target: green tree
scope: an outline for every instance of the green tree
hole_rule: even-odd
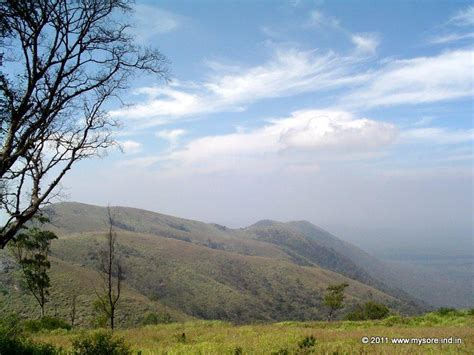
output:
[[[20,266],[27,288],[34,297],[39,305],[41,310],[41,316],[43,319],[45,312],[45,306],[48,301],[50,284],[50,279],[47,271],[50,269],[50,263],[48,257],[50,250],[50,242],[58,237],[50,231],[45,231],[35,227],[30,227],[24,232],[17,235],[11,243],[10,248],[12,254]]]
[[[343,302],[345,297],[344,293],[345,289],[349,286],[347,283],[340,283],[342,284],[331,285],[327,287],[325,296],[324,297],[324,305],[328,307],[329,309],[327,320],[329,321],[332,320],[334,313],[339,310],[343,308],[344,306]]]
[[[388,316],[390,312],[389,308],[385,305],[371,301],[369,301],[362,305],[357,305],[355,308],[347,317],[348,320],[371,320],[382,319]]]

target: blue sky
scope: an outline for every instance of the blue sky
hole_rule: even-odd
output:
[[[234,226],[242,226],[266,217],[282,220],[306,219],[323,226],[398,228],[411,237],[468,240],[472,236],[473,161],[474,5],[467,1],[200,1],[137,1],[132,21],[137,42],[158,48],[170,59],[171,79],[168,84],[152,77],[138,77],[123,96],[130,107],[110,106],[110,114],[123,123],[116,137],[125,152],[112,152],[103,160],[86,162],[68,176],[65,183],[71,199],[90,203],[127,205]]]

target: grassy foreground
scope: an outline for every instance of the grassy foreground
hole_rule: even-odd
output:
[[[373,354],[470,354],[474,353],[474,316],[465,314],[460,316],[440,316],[434,313],[412,318],[391,317],[381,321],[344,322],[289,322],[238,326],[218,321],[202,321],[151,326],[116,331],[116,335],[124,337],[136,353],[147,354]],[[462,338],[462,344],[362,344],[361,337],[387,337],[389,342],[394,338]],[[42,333],[32,336],[35,340],[59,346],[66,350],[70,348],[73,340],[79,335],[80,331],[54,331],[50,333]]]

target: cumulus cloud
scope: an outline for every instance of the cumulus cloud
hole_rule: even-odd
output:
[[[404,131],[401,136],[402,139],[412,141],[422,141],[431,143],[442,144],[456,144],[470,142],[474,141],[474,129],[466,129],[464,130],[460,129],[456,130],[437,127],[429,127],[423,128],[411,129]]]
[[[178,144],[180,137],[181,137],[187,133],[186,130],[180,129],[174,129],[172,130],[163,130],[156,132],[156,136],[159,138],[167,140],[170,144],[170,149],[174,149]]]
[[[341,104],[348,103],[352,105],[369,107],[405,104],[413,104],[426,103],[468,97],[473,95],[474,72],[474,50],[457,50],[443,53],[437,56],[429,57],[421,57],[390,62],[383,68],[373,74],[372,79],[356,90],[344,95]]]
[[[164,156],[161,160],[174,167],[182,167],[205,171],[244,169],[244,167],[257,168],[272,168],[283,165],[290,166],[294,169],[317,169],[318,161],[334,157],[358,158],[360,153],[365,155],[391,143],[397,135],[397,130],[392,124],[379,122],[365,118],[356,118],[350,113],[342,111],[320,110],[295,111],[290,117],[272,120],[262,127],[251,130],[222,135],[208,136],[192,140],[181,149]]]

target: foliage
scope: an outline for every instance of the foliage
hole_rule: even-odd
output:
[[[28,289],[35,298],[41,309],[41,316],[44,317],[44,308],[49,296],[50,280],[48,273],[50,267],[50,263],[48,259],[48,255],[50,251],[50,244],[52,240],[57,239],[57,236],[53,232],[41,230],[36,227],[31,227],[24,232],[17,235],[11,244],[10,249],[13,255],[20,266]]]
[[[460,312],[454,308],[442,307],[436,311],[436,315],[437,314],[441,316],[456,316],[460,315]]]
[[[97,299],[93,302],[92,306],[93,310],[93,315],[91,323],[92,326],[98,328],[104,328],[108,325],[107,324],[109,318],[108,313],[104,312],[103,306],[104,308],[104,306],[99,299]]]
[[[112,333],[108,331],[99,331],[92,334],[83,334],[73,341],[73,354],[78,355],[127,355],[132,354],[130,347],[125,341],[124,338],[114,337]]]
[[[325,296],[324,297],[324,305],[329,308],[328,321],[332,319],[334,312],[343,308],[344,307],[343,303],[344,297],[345,299],[344,292],[345,288],[349,286],[347,283],[340,283],[342,284],[331,285],[327,287]]]
[[[70,330],[72,326],[60,318],[45,316],[40,319],[36,320],[28,320],[23,323],[23,328],[27,331],[32,332],[36,332],[44,330],[48,330],[63,329]]]
[[[373,320],[386,318],[389,315],[390,311],[386,305],[378,303],[372,301],[368,301],[362,305],[357,305],[354,310],[347,315],[347,319],[352,321],[369,320]]]
[[[186,343],[187,340],[186,335],[184,332],[176,335],[175,336],[175,337],[178,343]]]
[[[316,343],[316,338],[312,335],[306,337],[298,343],[298,348],[300,349],[304,349],[314,347]]]
[[[33,342],[24,336],[19,330],[17,326],[18,323],[14,324],[8,324],[14,320],[10,316],[10,319],[4,319],[0,321],[0,354],[10,354],[33,355],[51,355],[58,354],[61,352],[52,345]]]
[[[166,312],[164,313],[157,314],[152,312],[148,312],[145,316],[142,323],[144,325],[153,325],[172,322],[172,318],[170,314]]]

